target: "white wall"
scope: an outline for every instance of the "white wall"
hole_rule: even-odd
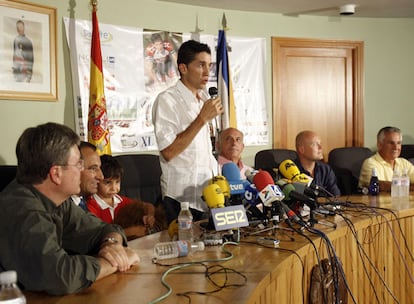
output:
[[[307,16],[291,17],[278,14],[250,13],[168,3],[156,0],[99,0],[98,22],[181,32],[194,31],[197,15],[202,33],[215,34],[221,27],[222,13],[226,14],[229,29],[228,35],[240,36],[265,37],[267,41],[267,92],[269,116],[271,122],[271,59],[270,40],[272,36],[329,39],[357,40],[365,42],[365,145],[371,148],[375,148],[375,137],[378,129],[386,125],[395,125],[403,130],[405,143],[414,143],[414,123],[412,118],[414,89],[414,19],[377,19],[352,17],[311,17]],[[62,17],[70,17],[69,4],[75,1],[74,18],[90,19],[90,12],[87,0],[82,1],[60,0],[37,0],[31,2],[57,8],[58,80],[58,102],[16,101],[0,100],[0,126],[1,132],[0,164],[16,164],[14,152],[16,141],[25,128],[49,121],[59,122],[74,127],[74,113],[69,58]],[[269,147],[246,147],[244,155],[245,162],[252,165],[256,151]]]

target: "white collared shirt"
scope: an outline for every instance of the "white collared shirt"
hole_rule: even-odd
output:
[[[163,196],[168,196],[181,202],[186,201],[190,202],[190,207],[203,211],[209,210],[206,204],[201,198],[202,191],[212,177],[217,174],[218,168],[217,162],[212,153],[212,148],[209,127],[207,123],[198,133],[189,146],[181,153],[168,162],[160,154],[160,162],[162,171],[161,182],[161,187]],[[176,85],[159,94],[153,106],[153,120],[158,147],[160,151],[171,145],[179,133],[183,132],[197,117],[203,105],[203,102],[209,98],[206,92],[202,91],[198,91],[199,101],[181,81],[178,81]]]
[[[113,198],[113,206],[111,206],[108,204],[101,198],[96,194],[93,194],[93,197],[96,201],[99,206],[102,210],[109,209],[109,210],[113,220],[114,218],[114,214],[115,210],[120,203],[122,202],[122,198],[118,195],[114,195]]]

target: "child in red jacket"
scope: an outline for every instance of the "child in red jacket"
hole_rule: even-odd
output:
[[[101,155],[101,168],[104,178],[99,184],[97,193],[89,197],[87,201],[87,207],[90,212],[94,214],[105,222],[110,223],[114,223],[114,219],[121,208],[133,202],[137,204],[137,201],[127,197],[119,195],[121,183],[121,177],[123,173],[123,168],[116,158],[109,155]],[[146,227],[145,231],[152,228],[155,222],[155,208],[151,203],[139,202],[139,210],[140,214],[143,214],[142,219],[142,224]],[[135,214],[130,216],[135,217]]]

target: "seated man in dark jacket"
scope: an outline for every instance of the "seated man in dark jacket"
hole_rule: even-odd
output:
[[[325,189],[335,196],[339,196],[341,193],[336,181],[336,177],[331,167],[327,164],[323,162],[323,152],[320,138],[314,131],[301,131],[296,137],[296,150],[298,158],[295,162],[301,172],[313,178],[312,184],[323,187]]]
[[[26,129],[19,139],[16,148],[16,153],[18,164],[16,179],[0,193],[0,270],[16,270],[19,282],[24,289],[32,291],[44,291],[51,294],[60,295],[76,292],[89,286],[96,280],[118,271],[125,271],[140,261],[138,255],[126,246],[126,238],[121,228],[115,225],[107,224],[78,207],[70,199],[70,195],[80,193],[80,173],[83,169],[83,161],[80,156],[79,147],[79,136],[68,127],[53,123],[48,123],[35,127]]]

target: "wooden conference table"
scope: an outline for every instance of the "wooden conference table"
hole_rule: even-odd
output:
[[[414,263],[412,255],[414,248],[414,195],[407,199],[391,200],[390,195],[370,196],[353,196],[346,199],[355,203],[362,202],[368,206],[390,208],[394,210],[398,216],[398,221],[390,212],[382,211],[383,216],[367,214],[359,211],[346,213],[354,225],[357,237],[369,260],[358,249],[357,243],[350,229],[340,216],[335,216],[336,230],[317,223],[314,227],[324,231],[332,242],[338,255],[341,259],[349,286],[357,303],[414,303]],[[240,287],[230,287],[209,295],[190,294],[191,303],[212,303],[216,304],[243,303],[268,304],[273,303],[308,303],[311,269],[317,262],[315,251],[308,240],[296,233],[292,235],[296,240],[291,241],[277,230],[276,235],[281,241],[279,249],[262,247],[256,243],[256,237],[251,236],[246,238],[238,245],[228,245],[224,247],[233,253],[231,260],[207,264],[212,265],[218,264],[242,273],[247,279],[246,284]],[[161,241],[169,241],[166,231],[129,242],[129,247],[136,249],[141,258],[141,263],[126,273],[117,273],[96,282],[89,288],[80,293],[61,297],[50,296],[40,293],[25,292],[28,304],[78,304],[149,303],[166,293],[167,289],[161,282],[162,275],[169,267],[152,264],[152,252],[154,244]],[[188,299],[175,294],[191,291],[210,291],[215,289],[214,285],[208,281],[201,266],[193,266],[173,271],[167,276],[166,281],[172,288],[171,294],[160,303],[189,303]],[[219,246],[207,246],[205,251],[196,253],[189,257],[160,261],[169,264],[226,257]],[[315,244],[321,257],[326,257],[325,245],[318,236],[306,232]],[[231,273],[228,277],[228,284],[244,283],[241,277]],[[221,285],[226,278],[223,274],[218,274],[215,278]],[[354,303],[349,296],[348,303]],[[395,302],[391,294],[399,301]]]

